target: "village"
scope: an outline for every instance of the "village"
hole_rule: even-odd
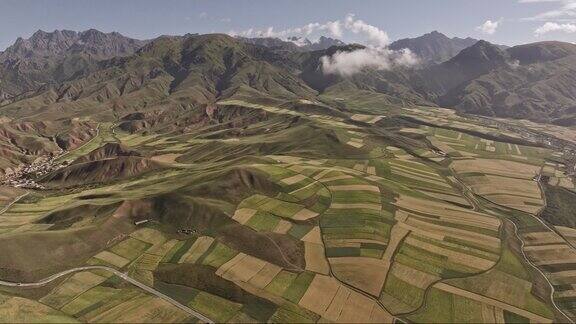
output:
[[[0,178],[1,184],[11,186],[16,188],[37,189],[45,189],[45,187],[35,181],[41,178],[45,175],[55,170],[61,169],[69,164],[69,161],[58,162],[59,157],[63,154],[59,154],[57,155],[47,155],[38,157],[37,159],[30,164],[22,164],[12,169],[10,168],[6,169],[4,176]]]

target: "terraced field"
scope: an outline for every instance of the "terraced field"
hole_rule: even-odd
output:
[[[94,160],[113,164],[130,156],[152,164],[155,168],[141,168],[127,176],[113,173],[100,174],[95,178],[108,177],[106,182],[88,182],[64,189],[34,190],[17,200],[22,191],[2,190],[4,209],[0,216],[0,275],[5,281],[32,282],[74,267],[102,266],[117,270],[141,284],[176,301],[166,300],[109,272],[96,269],[76,272],[37,288],[0,287],[0,318],[16,321],[149,322],[188,322],[197,320],[182,306],[217,322],[392,322],[396,320],[419,322],[553,322],[576,318],[573,308],[576,230],[565,224],[550,225],[540,218],[547,208],[543,182],[555,188],[574,189],[558,153],[550,149],[497,140],[487,130],[443,110],[410,109],[403,111],[412,121],[397,122],[399,108],[371,115],[359,103],[346,113],[319,102],[306,102],[307,109],[297,109],[302,102],[274,102],[238,97],[217,103],[221,119],[197,128],[171,132],[127,131],[112,123],[100,123],[98,136],[64,157],[72,166]],[[463,128],[459,130],[445,128],[447,124]]]

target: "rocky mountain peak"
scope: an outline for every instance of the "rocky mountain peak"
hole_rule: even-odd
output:
[[[132,54],[146,42],[126,37],[118,33],[104,33],[95,29],[90,29],[83,32],[78,32],[67,30],[56,30],[52,32],[47,32],[42,30],[38,30],[27,39],[22,38],[18,38],[15,43],[0,54],[0,62],[8,60],[14,60],[31,59],[35,57],[55,57],[64,55],[70,51],[76,53],[84,51],[92,55],[96,55],[100,58],[107,58]]]
[[[398,40],[390,44],[390,49],[394,50],[398,50],[406,48],[409,49],[419,57],[423,62],[428,64],[439,63],[446,61],[458,54],[462,50],[476,43],[478,40],[470,38],[463,39],[455,37],[451,38],[437,31],[434,31],[415,38],[407,38]]]
[[[483,40],[479,40],[473,45],[461,51],[461,52],[449,61],[454,62],[452,63],[478,64],[494,66],[500,65],[508,60],[508,56],[506,52],[497,46],[489,42]]]

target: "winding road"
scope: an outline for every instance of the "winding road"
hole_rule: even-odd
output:
[[[37,282],[30,283],[26,283],[3,281],[0,280],[0,286],[15,287],[29,287],[34,288],[43,286],[57,279],[72,273],[93,270],[102,270],[110,272],[124,280],[145,291],[173,305],[183,311],[197,318],[202,322],[207,323],[215,323],[211,319],[193,310],[187,306],[164,294],[130,277],[126,274],[112,268],[104,266],[85,266],[71,269],[58,273]]]
[[[526,254],[524,250],[525,243],[519,234],[517,225],[512,221],[508,220],[510,224],[512,224],[514,228],[514,233],[516,237],[521,243],[520,251],[522,255],[526,262],[536,270],[548,284],[550,288],[550,297],[552,305],[560,314],[562,314],[569,323],[573,323],[575,322],[561,309],[557,306],[555,301],[554,296],[555,289],[552,283],[540,268],[531,261]]]
[[[553,284],[541,269],[531,261],[524,251],[525,243],[518,230],[518,226],[511,219],[502,220],[510,223],[514,229],[514,234],[516,238],[521,244],[520,249],[521,255],[525,262],[538,272],[547,283],[550,289],[550,301],[555,310],[565,317],[568,323],[575,323],[556,303],[554,297],[555,289]],[[462,186],[464,194],[473,205],[474,210],[479,210],[478,206],[481,204],[478,201],[477,196],[468,185],[467,185],[457,176],[456,172],[451,170],[455,180]],[[573,246],[554,229],[551,228],[537,215],[533,218],[537,220],[550,231],[559,235],[569,246]],[[485,208],[484,211],[501,219],[501,216],[498,212],[494,211],[490,208]],[[540,181],[537,181],[544,200],[544,206],[546,206],[545,194],[544,189],[541,185]],[[479,197],[490,203],[505,209],[510,208],[505,206],[495,203],[482,197]],[[541,211],[545,208],[543,207]]]
[[[0,280],[0,286],[13,287],[23,287],[34,288],[46,285],[55,280],[67,275],[78,272],[93,270],[102,270],[110,272],[135,286],[140,288],[145,291],[160,298],[187,313],[197,318],[202,322],[207,323],[215,323],[211,319],[193,310],[187,306],[164,294],[144,284],[113,268],[102,266],[86,266],[82,267],[78,267],[63,271],[36,282],[28,283],[4,281]],[[4,213],[20,200],[29,194],[29,192],[27,192],[17,197],[10,203],[0,210],[0,215]]]

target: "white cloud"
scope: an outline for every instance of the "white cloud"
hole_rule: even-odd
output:
[[[325,56],[321,57],[322,69],[325,74],[336,74],[344,76],[349,76],[358,73],[364,69],[387,70],[395,66],[411,66],[418,63],[416,56],[407,49],[399,51],[392,51],[386,48],[367,47],[349,52],[343,51],[339,51],[331,56]]]
[[[198,17],[202,19],[209,17],[207,16],[209,15],[205,12],[202,12],[198,14]]]
[[[390,63],[386,55],[382,55],[375,50],[367,48],[363,49],[360,49],[350,52],[339,51],[331,56],[325,56],[321,57],[322,69],[325,74],[337,74],[347,76],[354,74],[365,68],[383,69],[387,69],[390,67]]]
[[[286,39],[293,36],[306,37],[317,32],[326,32],[335,37],[342,37],[345,31],[354,34],[365,41],[368,47],[351,51],[339,51],[331,56],[321,56],[322,69],[325,74],[336,74],[347,76],[357,73],[366,68],[384,70],[399,66],[412,66],[418,64],[418,58],[408,49],[393,51],[388,49],[389,38],[387,33],[375,26],[356,18],[355,14],[349,14],[342,20],[330,21],[322,23],[314,22],[300,27],[277,30],[272,27],[262,30],[258,30],[251,28],[240,32],[230,31],[229,34],[233,36],[254,37],[276,37]],[[301,46],[305,40],[301,38],[291,39],[295,44]]]
[[[335,37],[342,37],[341,21],[329,21],[325,23],[320,23],[316,22],[305,25],[299,27],[283,29],[284,30],[276,30],[271,26],[263,30],[259,30],[252,28],[240,32],[234,31],[230,31],[229,34],[233,36],[254,37],[271,37],[286,38],[290,36],[308,36],[316,32],[323,31],[327,31],[331,35]]]
[[[372,25],[366,23],[359,19],[355,19],[355,14],[350,14],[346,16],[344,25],[346,29],[356,34],[362,34],[367,37],[369,42],[377,46],[385,46],[389,43],[389,38],[386,32]]]
[[[390,54],[395,65],[406,67],[416,66],[419,62],[419,61],[418,57],[407,48],[396,51],[391,51],[391,53]]]
[[[308,45],[307,39],[300,37],[296,37],[294,38],[290,38],[289,41],[300,47],[302,47]]]
[[[539,27],[534,32],[536,36],[540,36],[550,32],[554,32],[556,31],[568,33],[576,33],[576,24],[572,24],[568,23],[560,24],[552,22],[546,22],[546,23]]]
[[[265,29],[260,30],[252,28],[242,31],[231,31],[228,33],[234,36],[253,37],[271,37],[286,38],[290,36],[309,36],[315,33],[326,32],[331,36],[336,37],[342,37],[345,31],[365,37],[367,43],[376,46],[384,46],[388,44],[389,40],[387,33],[377,27],[355,18],[355,15],[349,14],[342,20],[328,21],[323,23],[317,22],[310,23],[299,27],[277,30],[273,27],[269,27]]]
[[[326,30],[328,30],[333,36],[338,37],[342,37],[342,32],[341,25],[340,21],[333,21],[335,22],[330,21],[325,24],[324,25]]]
[[[488,35],[493,35],[496,31],[499,26],[500,23],[497,21],[486,20],[482,25],[476,27],[476,30]]]
[[[558,7],[542,12],[530,17],[524,18],[524,20],[533,21],[540,21],[563,22],[576,22],[576,0],[519,0],[520,3],[556,3]]]
[[[518,60],[514,60],[510,62],[508,62],[509,67],[514,70],[518,69],[520,66],[520,61]]]

